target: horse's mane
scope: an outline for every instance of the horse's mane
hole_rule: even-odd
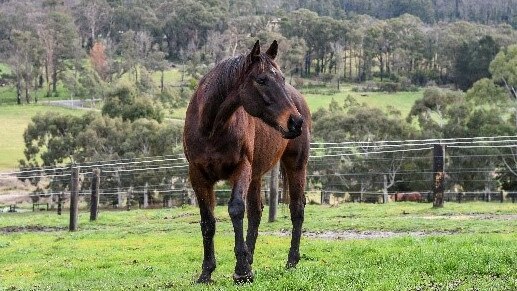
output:
[[[201,111],[202,127],[206,130],[212,126],[218,112],[219,107],[230,94],[236,94],[239,86],[244,80],[250,68],[251,61],[247,55],[240,55],[235,57],[224,60],[219,63],[204,76],[200,81],[199,86],[195,94],[198,99]],[[272,60],[264,54],[260,54],[259,58],[256,64],[261,72],[271,66],[277,67]]]

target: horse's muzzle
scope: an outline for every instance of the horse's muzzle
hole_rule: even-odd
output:
[[[288,120],[287,129],[289,130],[283,134],[283,137],[288,139],[292,139],[297,137],[300,136],[302,132],[303,119],[302,115],[296,116],[291,115]]]

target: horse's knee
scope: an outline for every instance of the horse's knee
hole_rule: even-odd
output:
[[[305,204],[304,198],[303,200],[295,201],[291,201],[291,203],[289,205],[291,215],[291,219],[297,219],[302,218],[303,220]]]
[[[242,199],[231,199],[229,203],[228,209],[230,217],[233,219],[244,219],[245,207],[244,203]]]
[[[209,238],[214,236],[215,234],[215,218],[211,218],[203,220],[200,222],[202,234],[204,238]]]

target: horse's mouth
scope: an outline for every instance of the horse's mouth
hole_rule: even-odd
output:
[[[301,127],[300,129],[290,130],[285,130],[282,126],[278,125],[277,124],[275,128],[281,133],[281,134],[284,139],[293,139],[301,135],[302,133]]]

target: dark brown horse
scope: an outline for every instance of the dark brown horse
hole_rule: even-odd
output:
[[[254,250],[263,208],[260,193],[261,177],[280,160],[288,181],[290,196],[290,210],[293,227],[291,245],[287,261],[287,267],[295,267],[300,258],[299,251],[301,231],[304,215],[305,198],[304,194],[306,167],[309,149],[310,112],[301,94],[285,82],[285,78],[274,60],[277,54],[278,44],[274,41],[265,54],[261,52],[258,40],[250,53],[226,60],[215,66],[201,81],[191,100],[187,110],[184,133],[184,149],[189,165],[189,175],[200,208],[204,253],[202,269],[198,282],[206,283],[211,281],[211,275],[216,267],[213,238],[215,231],[214,207],[215,203],[214,184],[220,180],[228,180],[233,186],[228,208],[235,234],[235,247],[236,265],[233,277],[236,283],[253,282],[252,266]],[[248,223],[246,240],[244,240],[243,221],[246,208]]]

